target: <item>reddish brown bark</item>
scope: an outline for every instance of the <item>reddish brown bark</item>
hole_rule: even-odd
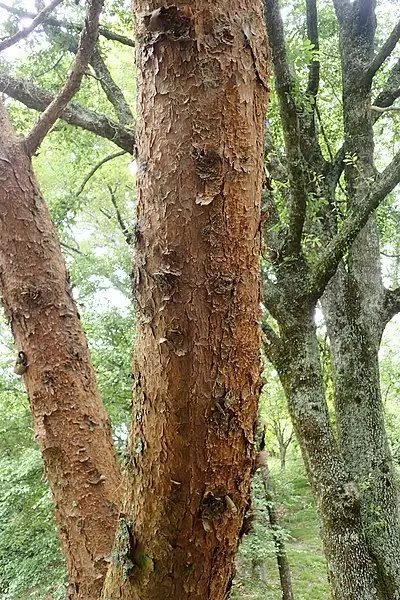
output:
[[[133,2],[137,19],[139,88],[138,151],[138,220],[134,283],[138,314],[137,348],[134,369],[136,375],[135,412],[126,479],[127,490],[125,512],[121,517],[113,563],[105,588],[104,598],[147,600],[183,599],[222,600],[230,587],[241,526],[249,500],[260,379],[259,352],[259,234],[263,138],[266,96],[266,45],[261,4],[246,0],[198,0],[194,3],[163,7],[161,1]]]
[[[114,536],[120,496],[120,475],[108,420],[97,386],[88,348],[71,293],[66,270],[54,227],[32,171],[31,164],[22,141],[17,139],[0,102],[0,282],[4,306],[19,350],[26,354],[28,366],[23,376],[28,393],[35,426],[35,436],[40,446],[48,479],[52,490],[60,536],[66,554],[71,583],[68,597],[83,600],[98,600]]]

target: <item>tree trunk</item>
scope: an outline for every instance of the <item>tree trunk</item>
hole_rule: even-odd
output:
[[[396,485],[392,460],[385,430],[380,387],[378,354],[381,337],[386,323],[382,321],[384,294],[381,276],[378,234],[375,217],[372,216],[351,247],[346,267],[343,263],[328,289],[324,303],[333,356],[335,384],[335,406],[342,452],[352,477],[358,482],[361,493],[363,521],[371,555],[376,562],[380,597],[386,600],[400,597],[400,523]],[[371,79],[365,75],[374,57],[374,44],[376,25],[375,2],[369,1],[364,3],[354,3],[345,8],[337,1],[336,9],[340,23],[340,46],[342,69],[345,150],[350,159],[346,163],[344,172],[350,210],[360,202],[375,176],[373,122],[371,112]]]
[[[270,526],[272,530],[275,546],[275,551],[280,579],[282,594],[281,600],[294,600],[294,595],[292,586],[290,564],[287,556],[285,544],[280,529],[275,500],[275,494],[267,462],[261,466],[260,472],[263,484]]]
[[[259,277],[260,209],[263,147],[263,126],[266,104],[266,42],[260,4],[245,0],[198,1],[194,3],[164,7],[160,1],[134,1],[138,40],[138,219],[134,283],[138,314],[137,349],[133,368],[136,375],[135,412],[126,478],[125,513],[121,516],[114,561],[105,585],[104,598],[148,600],[182,599],[221,600],[227,597],[234,573],[234,562],[244,515],[249,505],[260,379],[259,348]]]
[[[368,543],[372,556],[376,562],[381,597],[387,600],[398,597],[400,592],[400,533],[398,507],[398,497],[392,460],[385,429],[380,386],[378,356],[381,328],[373,325],[377,316],[381,313],[378,300],[379,288],[375,287],[375,300],[369,296],[369,304],[363,303],[366,296],[353,278],[342,266],[325,293],[323,304],[331,346],[334,371],[334,396],[340,447],[347,465],[361,492],[363,520]],[[370,261],[366,261],[373,273],[365,274],[369,281],[374,280],[375,264]],[[371,232],[364,232],[362,237],[365,246],[365,236]]]
[[[112,440],[110,425],[98,390],[87,344],[72,295],[56,232],[32,171],[31,162],[25,151],[23,143],[16,137],[0,100],[0,264],[1,272],[0,283],[4,306],[20,355],[19,372],[23,375],[33,416],[36,438],[40,446],[53,496],[60,537],[67,560],[70,579],[69,599],[97,600],[103,583],[116,526],[120,492],[120,475]]]
[[[312,310],[293,306],[293,320],[289,327],[281,327],[281,338],[286,352],[277,365],[278,371],[287,396],[290,413],[306,466],[310,483],[316,499],[318,512],[321,523],[321,531],[328,568],[328,575],[335,600],[370,600],[379,598],[376,586],[374,564],[370,557],[364,534],[357,487],[350,477],[337,446],[329,420],[322,379],[319,351]],[[301,316],[308,313],[307,317]]]

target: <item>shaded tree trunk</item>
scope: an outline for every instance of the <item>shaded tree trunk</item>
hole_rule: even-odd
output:
[[[371,555],[376,562],[380,596],[386,600],[400,597],[400,524],[397,492],[392,459],[386,435],[380,385],[378,353],[382,334],[387,321],[385,311],[385,291],[382,283],[377,225],[373,215],[352,245],[347,262],[341,264],[324,297],[323,304],[332,350],[335,388],[334,393],[340,445],[346,463],[361,492],[363,520]],[[370,109],[372,76],[368,76],[368,68],[374,57],[374,43],[376,24],[375,3],[368,0],[364,5],[344,7],[339,1],[335,5],[340,25],[340,45],[342,70],[345,142],[345,151],[354,159],[346,162],[344,173],[349,209],[358,203],[368,189],[375,175],[374,154],[373,117]]]
[[[341,267],[324,296],[323,305],[331,344],[334,372],[334,397],[340,447],[347,465],[361,492],[363,518],[366,534],[372,557],[376,560],[381,597],[387,599],[396,598],[399,593],[400,575],[400,533],[398,509],[398,497],[392,460],[385,429],[383,409],[380,388],[378,354],[382,328],[375,320],[382,312],[382,305],[369,296],[369,304],[364,302],[366,298],[353,275]],[[376,272],[376,265],[368,261],[365,266],[369,265],[372,273],[366,274],[370,282]],[[375,288],[375,300],[379,299],[379,288]],[[361,239],[365,242],[366,231]],[[371,222],[370,227],[376,226]]]
[[[279,212],[273,209],[275,233],[281,231],[280,239],[272,239],[274,252],[269,253],[276,284],[265,274],[265,304],[279,325],[280,337],[265,323],[265,349],[272,362],[282,361],[280,372],[320,515],[330,578],[335,598],[398,598],[399,532],[397,501],[392,465],[384,428],[379,386],[378,351],[382,329],[381,315],[388,314],[388,291],[381,288],[376,225],[370,211],[364,212],[375,185],[383,176],[376,173],[373,160],[374,142],[372,127],[371,94],[372,78],[398,42],[398,26],[375,55],[375,0],[356,1],[334,0],[340,40],[343,93],[344,146],[334,155],[323,122],[316,128],[316,119],[322,120],[317,107],[319,84],[319,58],[310,61],[303,112],[298,109],[298,81],[291,72],[286,54],[283,23],[276,0],[265,0],[268,32],[272,43],[274,67],[287,162],[278,162],[279,169],[271,162],[277,181],[282,181],[282,167],[290,184],[285,223],[279,222]],[[339,266],[340,271],[324,301],[324,307],[331,303],[328,321],[336,371],[336,414],[340,432],[339,445],[335,439],[328,420],[316,338],[311,310]],[[317,1],[306,0],[307,34],[315,49],[319,49]],[[337,190],[343,169],[345,173],[346,216],[342,215]],[[317,256],[311,256],[304,232],[317,236],[322,245]],[[383,173],[393,175],[393,186],[399,182],[398,154]],[[354,549],[346,548],[346,521],[354,531]],[[398,65],[387,80],[387,88],[391,88],[391,77],[396,81],[393,89],[398,89]],[[327,147],[329,162],[321,149],[320,133]],[[269,203],[274,209],[274,197],[270,194]],[[317,219],[310,210],[310,204],[316,209]],[[391,186],[379,198],[385,198]]]
[[[277,561],[282,593],[281,600],[294,600],[294,595],[292,586],[290,565],[286,551],[285,543],[280,529],[278,516],[276,508],[275,495],[267,461],[261,467],[260,472],[263,484],[270,526],[272,530],[274,540],[276,557]]]
[[[244,0],[214,2],[199,0],[193,4],[164,7],[160,1],[145,2],[138,0],[133,5],[137,20],[139,89],[138,112],[138,221],[134,281],[138,315],[137,349],[135,355],[135,413],[130,445],[130,461],[127,467],[125,507],[118,530],[114,561],[102,597],[116,599],[164,600],[168,598],[223,600],[229,594],[242,522],[249,503],[260,380],[259,347],[259,245],[263,126],[266,103],[266,42],[260,5]]]
[[[52,491],[61,542],[66,556],[70,580],[68,599],[97,600],[103,583],[115,532],[121,489],[120,473],[112,440],[111,429],[97,386],[88,348],[71,291],[56,232],[32,171],[31,162],[25,150],[23,141],[17,138],[7,117],[4,107],[0,101],[0,281],[4,307],[18,348],[28,365],[23,375],[34,420],[35,434],[43,456],[46,473]]]
[[[288,399],[289,409],[302,452],[311,485],[316,499],[325,554],[327,559],[328,575],[335,600],[370,600],[379,598],[376,586],[374,565],[366,542],[361,515],[358,491],[341,456],[330,424],[322,378],[321,367],[312,306],[295,306],[293,308],[291,326],[281,326],[281,338],[284,351],[275,363]]]

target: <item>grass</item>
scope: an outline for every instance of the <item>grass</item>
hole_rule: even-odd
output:
[[[326,566],[323,554],[315,508],[302,463],[300,458],[293,458],[288,464],[286,473],[282,476],[279,472],[279,466],[271,459],[270,467],[275,486],[278,512],[285,539],[287,553],[291,569],[293,590],[296,600],[328,600],[330,596],[326,575]],[[237,573],[232,594],[232,600],[281,600],[281,590],[277,565],[271,533],[268,526],[266,506],[260,481],[256,479],[254,485],[254,504],[257,514],[257,519],[253,532],[244,538],[240,550],[237,563]]]

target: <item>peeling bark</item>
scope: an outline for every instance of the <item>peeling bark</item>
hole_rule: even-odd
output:
[[[116,599],[164,600],[170,598],[222,600],[229,593],[242,522],[250,500],[250,483],[253,466],[257,404],[260,387],[259,340],[259,263],[263,125],[266,105],[266,46],[261,4],[243,0],[199,1],[190,5],[181,3],[165,7],[159,1],[145,2],[138,0],[133,5],[137,19],[139,88],[138,145],[138,216],[134,284],[138,315],[137,349],[134,363],[135,381],[135,411],[127,470],[125,506],[120,522],[113,564],[102,597]]]
[[[98,390],[87,344],[72,295],[56,232],[32,171],[31,163],[22,140],[17,138],[0,103],[0,283],[4,306],[17,346],[26,358],[27,367],[23,375],[29,398],[35,429],[35,437],[41,449],[47,477],[52,491],[61,542],[66,556],[70,578],[68,598],[76,600],[97,600],[103,583],[115,532],[121,489],[120,473],[112,440],[110,425]]]

